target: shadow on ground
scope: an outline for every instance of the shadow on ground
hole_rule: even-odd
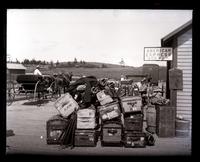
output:
[[[45,99],[43,100],[29,101],[23,103],[23,105],[31,105],[29,106],[34,105],[40,106],[48,103],[53,100],[48,99]]]

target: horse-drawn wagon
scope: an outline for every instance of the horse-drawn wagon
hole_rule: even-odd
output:
[[[48,97],[46,96],[51,96],[52,98],[55,93],[55,81],[54,77],[53,77],[49,75],[41,75],[43,76],[37,75],[30,74],[26,74],[22,75],[18,75],[17,79],[16,80],[19,85],[20,85],[18,90],[18,94],[24,93],[27,98],[31,98],[39,100],[43,98],[43,99]]]

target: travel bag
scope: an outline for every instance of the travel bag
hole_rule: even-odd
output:
[[[63,118],[63,117],[59,115],[56,115],[52,116],[48,121],[47,119],[46,125],[47,137],[46,141],[47,139],[47,144],[60,144],[62,143],[62,139],[60,138],[62,134],[65,130],[69,123],[69,119]]]

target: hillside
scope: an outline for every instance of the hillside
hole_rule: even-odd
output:
[[[104,65],[108,68],[116,68],[123,67],[121,65],[115,64],[105,63],[93,62],[89,62],[89,63],[97,66],[100,67],[103,65]],[[125,67],[133,67],[131,66],[123,66]]]
[[[120,79],[121,75],[135,75],[142,74],[142,70],[143,70],[142,66],[140,67],[122,67],[119,65],[108,64],[102,63],[91,63],[90,61],[90,63],[95,65],[96,66],[98,65],[105,64],[107,68],[101,68],[98,66],[98,68],[93,68],[75,67],[62,67],[64,68],[52,67],[50,69],[49,65],[45,65],[41,66],[41,72],[44,74],[51,74],[61,72],[67,73],[65,72],[71,72],[75,75],[86,75],[84,76],[92,75],[96,76],[98,78],[107,78]],[[166,67],[159,67],[159,79],[162,80],[166,81]],[[27,68],[26,72],[28,73],[32,73],[33,72],[36,65],[25,65]]]

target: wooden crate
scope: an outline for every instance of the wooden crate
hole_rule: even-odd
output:
[[[176,111],[175,107],[171,106],[156,106],[156,133],[158,136],[159,137],[175,137],[175,109]]]

